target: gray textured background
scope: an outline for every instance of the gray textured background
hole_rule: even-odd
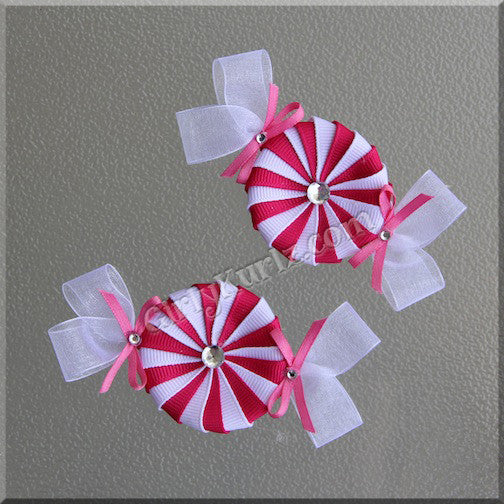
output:
[[[441,7],[199,8],[9,8],[7,12],[7,158],[8,208],[7,489],[9,497],[491,497],[497,495],[497,120],[497,8]],[[364,426],[316,451],[292,410],[282,419],[261,418],[253,428],[226,436],[198,433],[159,413],[147,395],[130,391],[123,369],[109,394],[97,396],[103,373],[73,384],[64,383],[46,333],[48,327],[73,315],[60,296],[60,283],[107,262],[114,264],[124,276],[137,307],[151,295],[164,295],[232,268],[237,270],[268,256],[265,244],[251,226],[242,187],[218,177],[228,159],[187,168],[178,137],[174,111],[214,102],[211,71],[212,58],[262,47],[269,49],[282,103],[299,99],[308,113],[339,121],[356,129],[378,147],[400,197],[427,168],[433,169],[470,208],[462,218],[429,248],[446,276],[447,289],[397,314],[370,287],[370,264],[355,271],[347,264],[294,268],[252,288],[270,302],[295,348],[312,322],[348,299],[384,342],[341,379],[364,417]]]

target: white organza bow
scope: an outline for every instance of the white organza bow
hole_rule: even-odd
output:
[[[136,347],[140,341],[139,333],[143,331],[148,315],[148,311],[161,300],[155,296],[145,303],[136,322],[133,305],[127,288],[121,276],[113,266],[105,265],[63,284],[62,288],[64,297],[77,316],[53,327],[48,332],[66,381],[75,381],[95,373],[113,364],[104,381],[100,392],[107,392],[121,364],[128,359],[128,377],[131,386],[137,390],[145,386],[145,373]],[[142,382],[137,382],[137,372]],[[128,338],[133,334],[136,339]]]
[[[434,259],[422,249],[433,241],[465,211],[466,207],[430,169],[418,180],[395,209],[395,213],[390,220],[391,223],[412,200],[424,198],[420,206],[410,213],[393,229],[387,230],[387,223],[383,226],[382,231],[374,241],[367,245],[349,261],[355,268],[374,252],[373,285],[376,290],[381,291],[394,309],[398,311],[444,288],[445,284],[443,277]],[[384,232],[389,234],[385,238],[380,238]]]
[[[270,414],[275,417],[281,416],[287,411],[288,401],[294,391],[292,400],[305,429],[309,434],[317,448],[330,442],[362,424],[362,420],[353,402],[337,378],[351,368],[381,341],[371,330],[349,303],[345,302],[326,319],[314,322],[295,357],[293,357],[287,342],[281,332],[271,333],[289,364],[286,378],[279,385],[267,404]],[[272,413],[273,404],[281,396],[282,402],[277,413]]]
[[[254,164],[257,154],[266,140],[272,138],[297,124],[303,118],[304,112],[302,106],[297,102],[290,103],[276,115],[278,96],[278,87],[273,84],[271,62],[268,54],[264,49],[216,59],[213,63],[213,79],[218,105],[204,106],[182,111],[176,114],[186,159],[189,164],[200,163],[227,155],[243,148],[241,152],[221,175],[225,177],[232,177],[238,172],[237,183],[246,183]]]
[[[272,83],[272,67],[268,53],[264,49],[215,59],[213,63],[213,80],[218,105],[208,105],[181,111],[176,113],[179,128],[187,163],[192,164],[204,162],[224,156],[243,148],[261,131],[266,119],[270,84]]]

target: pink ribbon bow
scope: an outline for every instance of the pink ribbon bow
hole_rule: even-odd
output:
[[[148,300],[143,306],[133,328],[124,310],[114,294],[100,289],[100,293],[109,307],[117,321],[126,338],[126,345],[117,358],[107,373],[100,389],[100,393],[104,393],[108,391],[119,369],[126,359],[128,359],[128,379],[131,387],[136,390],[140,390],[145,387],[147,379],[138,350],[141,340],[141,335],[145,328],[147,317],[147,312],[161,302],[160,298],[156,296]],[[140,378],[140,384],[137,380],[137,372]]]
[[[250,141],[236,158],[220,176],[231,177],[239,171],[237,182],[245,184],[249,176],[258,153],[265,141],[274,137],[285,131],[301,121],[304,115],[304,110],[299,102],[292,102],[285,107],[275,116],[278,99],[278,88],[275,84],[270,84],[267,112],[265,122],[262,131]],[[290,112],[294,112],[290,117],[286,117]]]
[[[280,329],[276,329],[272,331],[271,335],[279,348],[288,365],[286,370],[285,377],[278,385],[270,397],[267,404],[269,414],[275,419],[284,415],[288,409],[291,393],[294,392],[294,396],[299,415],[304,429],[310,432],[315,433],[314,427],[308,411],[304,395],[304,390],[301,375],[301,369],[308,353],[324,324],[327,319],[321,319],[312,324],[295,357],[287,340]],[[275,402],[281,397],[280,405],[277,411],[273,414],[273,409]]]
[[[349,261],[353,268],[357,267],[365,261],[370,256],[374,253],[374,258],[372,276],[372,287],[382,295],[382,280],[384,264],[388,243],[392,236],[395,229],[409,216],[433,197],[422,193],[417,196],[395,214],[395,206],[396,200],[392,185],[388,184],[382,188],[379,197],[379,204],[384,220],[384,224],[381,230],[373,240],[367,244],[352,257]]]

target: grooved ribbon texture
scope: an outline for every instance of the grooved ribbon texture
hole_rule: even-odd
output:
[[[274,247],[290,259],[314,265],[318,263],[336,263],[353,254],[374,238],[384,222],[379,205],[379,196],[381,188],[388,183],[387,168],[382,164],[375,147],[370,145],[359,133],[350,130],[341,124],[314,117],[312,121],[302,122],[265,142],[246,185],[248,204],[254,227],[259,231],[270,247]],[[313,204],[307,197],[308,186],[313,182],[326,183],[330,190],[329,199],[321,204]]]
[[[270,334],[272,330],[280,327],[277,319],[264,299],[243,288],[220,282],[213,284],[199,284],[172,294],[167,301],[159,305],[160,311],[153,317],[142,335],[141,357],[147,376],[146,388],[160,409],[164,410],[175,420],[204,432],[210,431],[223,433],[252,426],[255,420],[266,413],[268,399],[284,376],[286,362]],[[224,360],[220,366],[214,368],[206,366],[202,359],[203,349],[217,345],[224,352]]]

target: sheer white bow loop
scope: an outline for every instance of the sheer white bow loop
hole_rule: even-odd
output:
[[[48,332],[61,368],[65,381],[74,381],[84,378],[112,365],[102,385],[101,392],[107,392],[121,364],[127,359],[129,363],[128,376],[130,385],[137,390],[143,388],[146,378],[137,348],[140,343],[139,337],[143,330],[151,309],[161,302],[159,298],[153,297],[145,303],[136,322],[131,297],[121,276],[113,266],[107,264],[63,284],[62,289],[64,297],[77,316],[50,328]],[[142,381],[137,383],[137,372]]]
[[[222,175],[230,178],[239,171],[238,182],[245,183],[249,175],[258,152],[265,141],[293,126],[303,118],[304,113],[300,104],[296,102],[291,103],[275,116],[278,98],[278,88],[272,82],[272,68],[268,53],[264,49],[215,59],[213,63],[213,80],[218,105],[203,106],[177,112],[176,115],[187,163],[192,164],[200,163],[219,158],[239,150],[244,149]]]
[[[465,211],[466,207],[430,169],[416,182],[399,204],[392,208],[382,229],[374,240],[366,245],[349,260],[352,266],[357,267],[369,257],[374,256],[372,283],[373,288],[384,295],[394,309],[399,311],[440,290],[445,286],[444,279],[434,259],[422,249],[433,241]]]
[[[349,303],[345,302],[326,319],[316,321],[312,325],[295,357],[287,341],[280,330],[275,330],[272,335],[287,361],[286,376],[273,393],[268,402],[268,409],[272,417],[282,416],[287,411],[289,399],[292,399],[302,423],[317,448],[343,435],[362,424],[362,420],[352,400],[336,377],[346,372],[377,345],[380,341]],[[280,407],[276,413],[272,412],[274,403],[281,398]]]

